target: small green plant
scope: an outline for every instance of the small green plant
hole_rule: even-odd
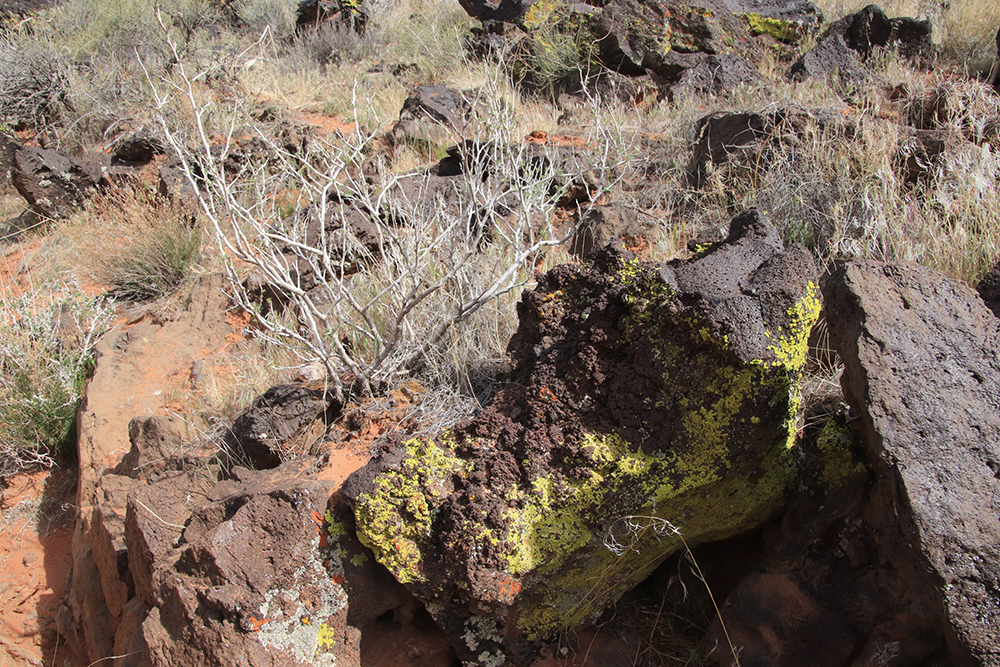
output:
[[[0,300],[0,438],[0,478],[35,467],[51,465],[56,454],[71,452],[75,444],[75,417],[84,386],[92,371],[94,346],[110,322],[111,308],[93,302],[71,286],[59,286],[48,293],[25,294]]]

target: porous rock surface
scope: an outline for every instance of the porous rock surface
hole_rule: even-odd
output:
[[[427,607],[466,665],[526,664],[541,643],[593,616],[644,578],[682,543],[669,527],[676,526],[691,544],[723,538],[756,527],[780,507],[794,473],[790,452],[798,412],[796,377],[804,360],[806,339],[819,310],[814,260],[802,247],[783,250],[778,234],[754,211],[734,219],[728,238],[693,260],[655,266],[609,246],[583,267],[561,266],[547,273],[519,304],[520,327],[508,347],[515,366],[511,384],[481,416],[434,439],[413,439],[387,449],[348,480],[343,493],[354,505],[359,538]],[[626,517],[637,517],[644,529],[630,529]]]
[[[877,477],[885,480],[884,514],[894,517],[905,539],[904,558],[925,572],[925,584],[932,592],[956,665],[1000,665],[1000,588],[1000,413],[1000,323],[970,289],[931,270],[913,265],[855,261],[841,266],[823,285],[832,342],[846,365],[842,381],[846,399],[859,416],[869,464]]]
[[[878,5],[868,5],[858,12],[847,15],[830,25],[818,43],[790,67],[789,76],[796,80],[837,75],[841,81],[862,82],[871,80],[872,76],[862,63],[877,49],[896,49],[903,56],[909,58],[928,58],[932,52],[931,36],[932,26],[930,20],[919,20],[907,17],[888,18]]]
[[[90,190],[105,182],[105,173],[111,161],[101,154],[92,153],[78,159],[67,156],[53,150],[27,146],[20,148],[15,152],[11,172],[11,182],[35,212],[46,217],[55,218],[65,217],[85,200]]]

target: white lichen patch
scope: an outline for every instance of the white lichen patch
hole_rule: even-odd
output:
[[[318,535],[315,543],[307,552],[310,557],[291,574],[292,584],[285,588],[273,588],[267,592],[259,610],[262,619],[266,620],[257,634],[258,640],[271,651],[293,657],[300,663],[322,667],[335,667],[337,657],[327,651],[333,646],[326,621],[348,606],[346,593],[338,581],[342,582],[343,570],[339,554],[335,549],[320,550]],[[311,591],[307,599],[300,593],[305,590]]]

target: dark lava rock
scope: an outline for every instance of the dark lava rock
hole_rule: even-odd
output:
[[[293,450],[308,451],[311,442],[294,443],[294,439],[315,439],[324,433],[327,426],[339,415],[342,405],[334,396],[332,388],[328,390],[321,385],[317,386],[292,384],[275,386],[253,401],[250,407],[238,416],[232,426],[231,433],[242,454],[258,469],[274,468]],[[309,427],[318,427],[315,433]]]
[[[0,0],[0,18],[24,17],[61,4],[61,0]]]
[[[734,219],[729,237],[693,260],[656,266],[609,247],[583,266],[560,266],[546,274],[518,305],[520,327],[508,347],[514,366],[511,383],[481,416],[434,439],[414,439],[387,449],[348,480],[343,493],[354,503],[359,538],[428,608],[466,665],[526,664],[540,644],[596,615],[683,546],[675,529],[691,544],[720,539],[757,527],[781,506],[794,471],[789,447],[794,443],[798,410],[796,382],[819,305],[815,262],[802,247],[783,250],[778,234],[753,211]]]
[[[33,147],[21,147],[15,152],[10,181],[35,212],[44,217],[62,219],[83,203],[91,190],[105,182],[105,172],[110,163],[106,155],[91,153],[80,159],[72,158],[52,150]]]
[[[998,317],[1000,317],[1000,261],[979,281],[976,289],[986,306]]]
[[[932,54],[931,33],[933,29],[929,20],[918,20],[906,17],[889,19],[877,5],[869,5],[858,12],[848,15],[833,23],[818,44],[790,67],[789,76],[796,80],[838,74],[842,81],[860,82],[869,80],[871,76],[861,63],[869,57],[875,49],[896,49],[903,56],[909,58],[929,58]]]
[[[754,33],[767,35],[777,40],[785,42],[796,42],[817,30],[823,22],[823,15],[817,6],[808,0],[724,0],[727,7],[735,14],[744,18]]]
[[[442,85],[417,86],[406,99],[400,112],[399,119],[393,128],[391,133],[394,139],[405,142],[427,142],[431,144],[449,144],[456,143],[465,136],[472,111],[472,106],[462,93]]]
[[[957,665],[1000,665],[1000,589],[1000,394],[996,380],[1000,375],[1000,323],[970,289],[923,266],[857,261],[843,265],[823,283],[831,341],[844,362],[843,389],[852,410],[859,415],[869,465],[876,477],[886,482],[884,515],[893,519],[906,541],[900,556],[924,574],[920,591],[936,599],[939,618]]]
[[[690,2],[679,2],[652,0],[615,0],[604,5],[600,13],[592,18],[592,28],[602,60],[609,68],[626,74],[639,75],[650,69],[670,81],[679,80],[681,72],[701,63],[702,59],[690,59],[691,54],[729,55],[751,60],[756,60],[759,47],[748,35],[744,24],[719,0],[694,0]],[[530,12],[525,22],[532,27]]]
[[[147,666],[243,664],[254,666],[361,665],[361,629],[385,613],[412,603],[410,597],[353,537],[338,515],[335,487],[320,475],[322,461],[305,458],[268,471],[233,470],[233,479],[202,487],[197,494],[181,480],[166,479],[130,495],[127,534],[137,597],[144,604],[145,618],[129,640],[123,636],[117,644],[139,645]]]
[[[639,225],[636,213],[633,209],[617,204],[609,205],[596,205],[588,211],[569,242],[569,249],[572,254],[582,258],[588,255],[595,249],[603,248],[614,239],[622,239],[635,241],[649,230]]]
[[[836,667],[883,664],[914,667],[930,664],[947,664],[947,650],[935,591],[926,585],[926,571],[909,556],[908,536],[895,516],[892,482],[874,477],[862,461],[863,449],[858,431],[843,417],[835,417],[818,432],[805,438],[802,473],[779,525],[764,531],[766,547],[760,565],[743,579],[721,607],[721,622],[716,620],[705,641],[709,664],[736,667],[731,646],[738,649],[739,663],[745,667],[795,667],[803,664]]]
[[[935,168],[941,161],[947,149],[955,144],[947,130],[914,130],[910,136],[903,136],[895,156],[895,163],[902,180],[909,185],[913,185],[932,176]]]
[[[116,165],[137,166],[142,166],[151,162],[155,156],[164,154],[165,150],[161,141],[153,136],[138,134],[126,138],[116,146],[112,158],[112,164]]]

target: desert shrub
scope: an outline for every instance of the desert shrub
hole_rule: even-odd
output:
[[[340,377],[350,373],[367,393],[376,392],[404,375],[426,370],[428,356],[448,335],[486,305],[524,285],[547,250],[562,243],[573,231],[554,215],[557,204],[569,190],[587,183],[595,200],[620,178],[629,138],[618,134],[618,125],[608,119],[592,127],[587,156],[563,164],[555,155],[534,155],[539,148],[525,143],[507,106],[497,96],[485,94],[489,114],[480,124],[489,134],[465,146],[463,175],[454,182],[460,197],[442,199],[433,194],[429,175],[392,173],[370,156],[376,135],[359,132],[333,143],[313,140],[304,154],[288,155],[277,147],[271,148],[280,163],[232,178],[214,150],[200,150],[193,155],[164,117],[161,129],[185,164],[222,254],[254,270],[257,279],[290,303],[285,309],[264,303],[244,287],[244,274],[235,262],[229,266],[236,302],[255,315],[262,336],[296,351],[305,361],[323,361],[336,391],[341,392]],[[297,192],[300,214],[286,220],[280,213],[281,192]],[[381,175],[372,182],[365,175],[373,170]],[[197,106],[192,87],[187,97]],[[360,229],[351,221],[365,220]]]
[[[0,442],[0,478],[40,465],[51,465],[56,454],[70,452],[75,445],[75,418],[84,385],[92,370],[94,345],[110,321],[110,307],[98,305],[71,286],[62,285],[19,296],[5,295],[0,303]]]
[[[44,128],[60,116],[66,104],[66,87],[65,68],[54,53],[42,45],[27,39],[18,40],[10,35],[0,38],[0,123],[12,128],[27,124],[35,128]]]

